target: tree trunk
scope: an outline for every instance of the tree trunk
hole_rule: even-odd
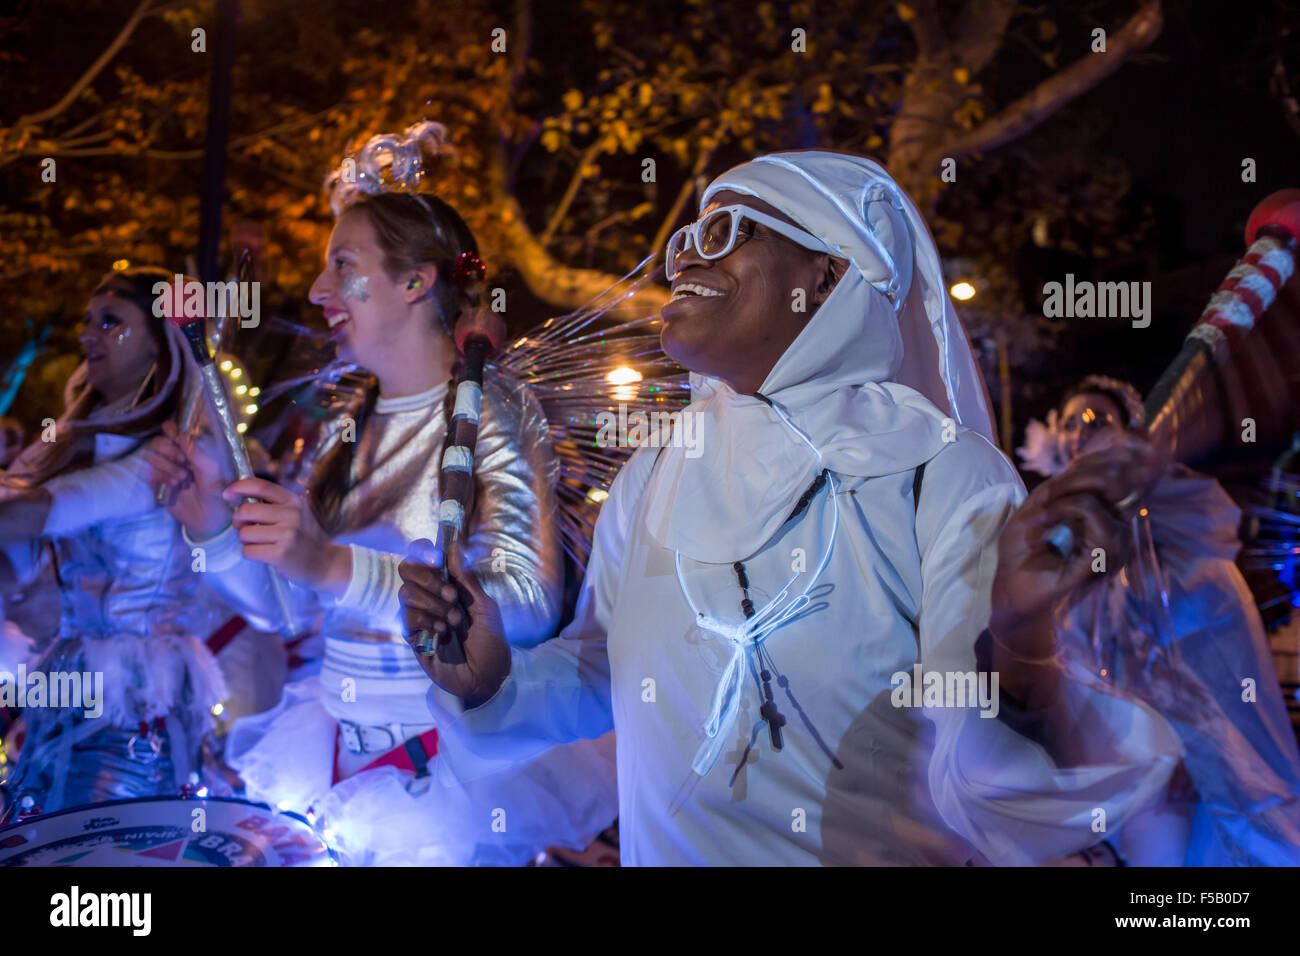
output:
[[[501,201],[498,222],[500,246],[511,264],[515,266],[531,291],[540,298],[558,307],[570,309],[579,307],[589,302],[616,282],[619,276],[592,269],[573,268],[563,265],[547,252],[527,224],[518,202],[511,196]],[[630,300],[609,313],[613,317],[627,319],[657,312],[668,300],[669,292],[661,286],[645,286]]]

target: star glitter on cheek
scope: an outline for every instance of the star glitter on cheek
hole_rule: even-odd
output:
[[[367,301],[368,295],[365,289],[370,277],[353,275],[348,277],[345,281],[342,290],[342,295],[345,300],[355,299],[362,302]]]

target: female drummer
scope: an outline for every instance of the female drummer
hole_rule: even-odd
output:
[[[240,772],[252,797],[315,813],[353,864],[524,863],[550,842],[582,848],[616,816],[611,744],[581,744],[465,789],[437,768],[438,733],[424,704],[429,682],[401,632],[397,567],[413,540],[436,537],[440,465],[452,408],[456,351],[449,330],[480,299],[482,271],[473,235],[453,208],[432,196],[361,189],[335,207],[341,210],[310,300],[323,309],[341,358],[370,371],[377,382],[357,415],[334,422],[304,494],[255,478],[225,488],[207,476],[201,457],[172,441],[168,454],[188,457],[174,480],[196,479],[177,500],[176,515],[205,555],[219,587],[254,621],[274,622],[265,591],[243,585],[250,568],[269,565],[324,604],[324,661],[319,677],[289,686],[278,708],[234,724],[226,757]],[[544,416],[523,387],[491,368],[484,380],[482,419],[475,458],[476,502],[467,521],[464,554],[500,606],[506,635],[516,645],[532,645],[552,634],[560,612],[562,574],[554,492],[555,472]]]
[[[23,586],[40,568],[41,549],[50,544],[63,607],[57,639],[33,660],[25,661],[26,739],[10,791],[43,812],[115,798],[174,795],[196,764],[201,739],[225,690],[220,671],[202,641],[221,622],[221,609],[204,595],[176,521],[155,502],[146,441],[174,416],[187,381],[183,341],[154,310],[153,285],[173,279],[164,269],[138,267],[105,275],[89,299],[80,340],[86,358],[69,380],[65,413],[21,453],[0,481],[0,577]],[[33,692],[43,683],[47,690],[44,700]]]

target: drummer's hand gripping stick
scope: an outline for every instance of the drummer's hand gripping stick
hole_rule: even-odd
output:
[[[444,583],[451,583],[450,568],[452,551],[460,546],[466,520],[473,503],[474,461],[481,412],[483,372],[486,360],[499,349],[505,338],[506,328],[500,317],[486,308],[479,307],[464,313],[456,325],[455,340],[464,357],[464,373],[457,386],[451,425],[452,436],[443,456],[439,482],[440,500],[438,509],[440,549],[442,553],[441,573]],[[449,663],[462,663],[465,657],[459,640],[450,639],[440,645],[436,634],[426,629],[416,633],[418,651],[425,654],[438,653],[439,657]]]

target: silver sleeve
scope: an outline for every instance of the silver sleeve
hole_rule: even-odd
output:
[[[563,567],[555,491],[558,469],[552,451],[548,425],[539,405],[527,389],[500,373],[489,370],[484,383],[484,412],[476,450],[476,509],[466,544],[465,563],[476,572],[486,592],[500,605],[508,641],[515,646],[531,646],[553,636],[559,621],[563,587]]]

